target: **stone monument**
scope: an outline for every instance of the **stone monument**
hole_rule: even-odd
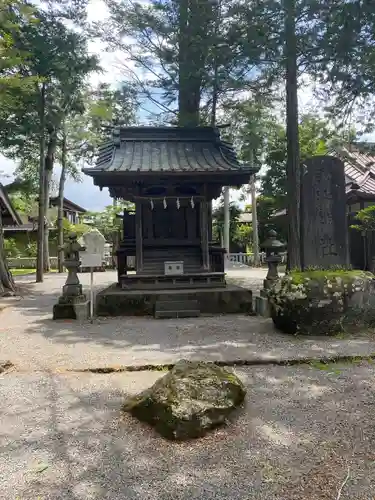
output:
[[[80,257],[81,263],[80,267],[82,271],[88,271],[91,269],[98,271],[105,270],[103,265],[104,261],[104,257],[105,245],[106,241],[104,237],[98,229],[94,228],[87,232],[80,238],[80,242],[85,249],[80,252]]]
[[[68,271],[68,274],[65,285],[63,287],[63,292],[58,301],[53,308],[53,319],[76,319],[83,320],[88,318],[90,304],[83,292],[77,273],[80,265],[80,257],[79,253],[85,249],[77,240],[77,235],[73,233],[69,235],[68,240],[63,247],[64,255],[64,265]]]
[[[344,164],[340,159],[328,156],[317,156],[304,161],[301,167],[301,257],[302,269],[317,268],[323,269],[346,268],[349,264],[348,239],[348,227],[346,211],[345,179]]]
[[[375,277],[371,273],[349,269],[348,247],[344,165],[341,160],[327,156],[311,158],[301,166],[301,270],[293,270],[275,283],[268,293],[269,306],[274,325],[283,332],[292,334],[321,335],[329,335],[343,332],[347,334],[374,328],[375,322]]]

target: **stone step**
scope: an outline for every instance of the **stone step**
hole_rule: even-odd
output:
[[[154,313],[154,317],[160,319],[165,318],[179,318],[196,317],[200,316],[200,312],[199,305],[197,300],[183,300],[160,300],[155,303]]]
[[[154,318],[159,319],[179,318],[198,317],[200,316],[200,311],[198,310],[179,310],[181,311],[175,310],[171,311],[165,310],[155,310],[154,317]]]
[[[195,310],[199,310],[199,305],[197,300],[186,300],[180,299],[178,300],[160,300],[155,303],[155,310],[160,311],[174,311]]]

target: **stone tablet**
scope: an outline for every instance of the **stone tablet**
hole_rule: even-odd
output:
[[[347,218],[346,211],[345,178],[343,162],[337,158],[328,156],[318,156],[309,159],[302,164],[301,181],[301,261],[303,269],[312,268],[330,269],[337,267],[347,267],[349,263]]]
[[[104,236],[97,229],[93,229],[88,232],[84,234],[80,240],[83,246],[85,246],[85,251],[80,252],[81,268],[94,267],[101,267],[103,263],[104,258],[105,240]]]

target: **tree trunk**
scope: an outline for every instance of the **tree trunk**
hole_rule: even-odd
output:
[[[45,273],[50,271],[49,244],[49,226],[48,213],[50,197],[50,192],[53,170],[54,162],[54,158],[56,150],[57,144],[57,132],[55,128],[50,128],[49,133],[49,138],[47,146],[47,150],[45,160],[45,174],[44,179],[45,183],[44,194],[44,201],[45,221],[46,221],[44,233],[44,250],[43,254],[44,268]]]
[[[43,81],[40,94],[39,117],[40,127],[39,150],[39,188],[38,211],[38,223],[37,246],[37,259],[36,282],[43,282],[44,265],[44,237],[45,215],[45,98],[46,88],[45,83]]]
[[[214,127],[216,126],[216,115],[217,111],[218,95],[218,65],[216,61],[215,60],[214,77],[212,94],[212,98],[211,119],[211,126]]]
[[[179,52],[178,103],[178,122],[179,126],[190,127],[195,127],[199,125],[200,119],[200,105],[203,77],[207,63],[208,45],[207,35],[212,17],[213,13],[212,4],[206,0],[179,0]]]
[[[66,140],[65,125],[63,125],[61,151],[61,172],[59,184],[58,203],[58,216],[57,221],[58,243],[58,272],[61,273],[64,271],[63,264],[64,257],[62,248],[64,244],[63,221],[63,210],[64,192],[66,177],[66,153],[67,155],[66,146]]]
[[[45,185],[44,192],[45,198],[44,202],[45,212],[44,240],[43,251],[43,268],[46,273],[50,272],[49,244],[49,224],[48,213],[50,194],[50,187],[51,183],[52,171],[46,170],[45,175]]]
[[[213,61],[214,69],[212,92],[211,118],[211,126],[214,127],[216,126],[216,118],[218,101],[219,87],[219,72],[218,51],[220,48],[219,46],[215,45],[214,52],[214,57]],[[214,44],[217,42],[220,25],[221,19],[221,13],[222,5],[221,0],[217,1],[215,19]]]
[[[12,275],[9,270],[6,259],[4,249],[4,236],[1,209],[0,212],[0,296],[9,296],[15,294],[15,284]]]
[[[260,266],[259,240],[258,229],[257,205],[256,192],[255,180],[256,180],[255,174],[251,176],[250,185],[251,192],[252,212],[252,217],[253,239],[253,244],[254,264],[255,268]],[[251,166],[253,166],[253,151],[251,151],[250,162]]]
[[[296,5],[295,0],[284,0],[285,10],[285,50],[286,72],[286,108],[287,142],[287,193],[288,233],[288,258],[287,269],[301,269],[300,228],[300,162],[299,141],[298,118],[297,53],[296,18]]]

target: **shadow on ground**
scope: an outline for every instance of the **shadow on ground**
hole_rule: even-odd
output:
[[[86,500],[206,499],[241,500],[247,498],[263,500],[329,500],[335,497],[349,467],[351,477],[343,490],[341,500],[369,500],[375,479],[373,446],[374,442],[373,412],[374,367],[364,364],[332,367],[325,371],[313,367],[248,369],[237,371],[248,387],[247,405],[227,428],[219,429],[202,439],[185,443],[172,443],[161,438],[148,427],[127,416],[121,417],[120,408],[126,394],[140,390],[152,384],[160,374],[151,373],[110,375],[59,375],[48,373],[8,374],[1,385],[0,436],[2,463],[2,494],[4,498]]]
[[[172,363],[181,358],[230,361],[242,360],[297,359],[305,357],[318,357],[342,355],[368,355],[375,351],[375,339],[364,336],[344,338],[305,337],[301,338],[285,335],[275,331],[271,320],[243,315],[231,315],[172,320],[156,320],[142,317],[98,318],[92,322],[52,321],[52,309],[60,293],[66,276],[55,276],[40,286],[24,280],[24,297],[13,310],[2,314],[4,323],[1,328],[0,346],[3,357],[22,367],[54,368],[59,367],[73,368]],[[112,277],[110,273],[98,273],[97,291],[102,289]],[[82,275],[81,279],[88,281],[88,276]]]

